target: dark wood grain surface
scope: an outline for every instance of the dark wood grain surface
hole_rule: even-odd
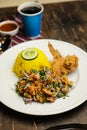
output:
[[[65,41],[75,45],[87,52],[87,0],[83,0],[85,1],[70,2],[51,4],[44,5],[44,6],[45,9],[43,15],[42,32],[43,38],[51,39],[55,39]],[[54,126],[59,124],[74,123],[83,123],[87,124],[87,101],[81,105],[74,109],[64,113],[56,115],[48,116],[40,117],[42,116],[34,116],[22,114],[15,111],[5,106],[1,103],[0,104],[0,130],[43,130],[51,126]],[[14,14],[17,12],[17,8],[15,7],[11,8],[0,9],[0,21],[5,19],[9,16]]]

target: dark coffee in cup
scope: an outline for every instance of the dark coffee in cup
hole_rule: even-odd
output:
[[[33,6],[31,7],[27,7],[22,9],[21,12],[27,14],[33,14],[37,13],[41,11],[41,8]]]
[[[43,5],[38,2],[26,2],[22,3],[22,4],[18,6],[18,11],[21,17],[23,24],[24,33],[28,36],[32,38],[34,38],[40,35],[41,33],[42,18],[42,14],[44,9]]]

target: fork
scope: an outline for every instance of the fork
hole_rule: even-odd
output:
[[[69,124],[58,125],[51,127],[50,127],[44,130],[67,130],[75,128],[82,130],[87,130],[87,124],[73,123]]]

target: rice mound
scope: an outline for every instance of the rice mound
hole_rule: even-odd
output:
[[[38,54],[36,58],[31,60],[27,60],[22,57],[22,54],[23,50],[20,52],[19,53],[14,64],[13,68],[13,72],[17,74],[16,75],[19,77],[22,77],[23,76],[23,72],[26,71],[30,71],[32,69],[40,70],[40,68],[46,66],[50,68],[51,68],[51,65],[48,59],[44,53],[39,49],[38,48],[34,48],[37,52]]]

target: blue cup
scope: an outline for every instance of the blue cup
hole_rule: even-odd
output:
[[[36,36],[40,35],[41,31],[42,19],[42,13],[44,9],[44,7],[42,6],[43,5],[38,2],[26,2],[18,6],[18,11],[21,16],[23,23],[24,28],[23,26],[24,30],[24,31],[26,35],[32,38],[33,37],[38,37]],[[31,8],[32,7],[36,7],[40,9],[39,12],[34,13],[32,14],[28,12],[28,13],[22,11],[25,9]]]

